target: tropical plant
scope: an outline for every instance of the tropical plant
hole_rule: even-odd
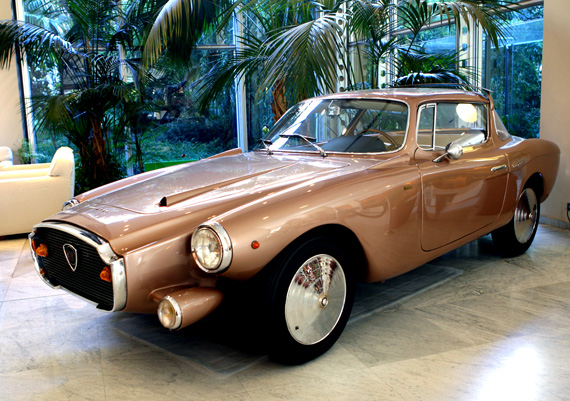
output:
[[[233,58],[213,67],[208,75],[202,80],[202,105],[219,96],[224,88],[233,83],[236,78],[259,74],[258,94],[270,91],[275,119],[279,118],[290,105],[310,96],[336,91],[339,71],[345,71],[347,83],[344,87],[349,89],[378,87],[376,81],[367,81],[357,77],[378,76],[378,66],[381,60],[393,60],[397,73],[395,78],[422,71],[406,71],[403,60],[418,54],[417,41],[422,30],[435,24],[459,25],[463,21],[473,20],[479,24],[492,42],[497,45],[503,34],[503,13],[497,12],[515,3],[510,0],[401,0],[396,4],[390,0],[349,1],[345,0],[305,0],[301,1],[281,0],[237,0],[223,15],[222,25],[237,13],[243,21],[244,30]],[[370,66],[374,71],[370,75],[355,70],[364,65]],[[366,61],[351,64],[350,51],[358,52],[358,59]],[[172,19],[160,21],[164,29],[175,25]],[[441,74],[448,69],[431,69],[432,74]],[[407,31],[409,35],[395,35],[397,31]]]
[[[7,68],[16,51],[21,52],[32,65],[46,64],[58,71],[58,84],[44,95],[32,99],[37,131],[62,133],[77,149],[79,155],[78,190],[85,190],[115,180],[122,175],[120,157],[128,143],[134,144],[137,165],[142,172],[142,157],[141,136],[145,130],[146,116],[153,109],[149,94],[156,77],[161,74],[160,61],[177,60],[181,63],[190,56],[185,46],[191,46],[215,15],[210,3],[197,0],[184,0],[182,10],[185,14],[176,29],[161,30],[154,27],[155,20],[167,19],[176,8],[170,0],[69,0],[58,2],[47,0],[26,0],[26,6],[37,11],[34,18],[26,22],[11,20],[0,21],[0,68]],[[156,65],[152,70],[143,68],[140,57],[146,52]],[[147,49],[144,45],[148,35],[158,39]]]

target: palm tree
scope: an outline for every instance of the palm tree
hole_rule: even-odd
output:
[[[223,21],[229,21],[231,13],[238,13],[246,22],[243,36],[239,38],[239,46],[231,60],[215,66],[203,80],[201,85],[202,101],[204,105],[221,94],[223,89],[234,82],[237,77],[246,77],[257,74],[261,77],[258,87],[258,94],[269,92],[272,96],[272,109],[277,120],[289,106],[307,97],[335,91],[339,70],[346,71],[349,82],[348,88],[377,87],[377,82],[362,81],[365,74],[355,72],[358,67],[351,65],[348,55],[350,50],[349,41],[356,44],[355,49],[371,68],[376,70],[380,60],[388,57],[396,63],[397,77],[415,72],[406,71],[404,58],[409,55],[408,60],[418,53],[416,43],[422,30],[437,22],[459,26],[460,22],[472,20],[478,23],[495,46],[503,36],[502,24],[504,15],[498,11],[516,3],[510,0],[432,0],[400,0],[396,5],[390,0],[349,1],[345,0],[304,0],[300,1],[282,0],[239,0],[226,10]],[[157,20],[155,26],[165,31],[175,25],[172,19]],[[395,35],[395,30],[409,30],[408,38]],[[156,38],[149,37],[149,42],[160,43]],[[439,70],[435,68],[430,72],[437,74]],[[372,76],[377,76],[377,71],[373,71]],[[175,0],[181,4],[185,0]]]
[[[177,10],[172,0],[67,0],[59,2],[48,0],[26,0],[27,7],[35,9],[41,17],[27,22],[11,20],[0,21],[0,68],[8,68],[15,52],[20,52],[31,63],[48,64],[57,68],[61,82],[58,91],[32,99],[37,123],[36,131],[63,133],[77,149],[79,154],[78,189],[85,190],[120,178],[121,173],[117,153],[122,151],[127,140],[132,137],[137,154],[137,162],[142,172],[142,162],[140,146],[140,121],[151,106],[147,94],[147,89],[152,83],[162,60],[183,60],[189,56],[186,46],[191,46],[216,15],[210,3],[197,0],[185,0],[182,4],[183,15],[175,29],[156,29],[155,21],[172,21],[169,16]],[[158,66],[152,69],[145,69],[140,61],[143,53]],[[148,36],[155,39],[147,49],[144,45]]]

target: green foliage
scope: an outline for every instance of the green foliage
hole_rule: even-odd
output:
[[[8,20],[0,22],[0,67],[8,67],[16,49],[21,52],[31,66],[31,78],[35,95],[32,101],[36,135],[44,140],[38,142],[54,151],[62,142],[75,148],[78,158],[76,179],[77,193],[122,178],[126,172],[124,158],[126,147],[134,152],[133,161],[141,172],[144,168],[142,143],[153,131],[156,125],[166,125],[169,121],[156,121],[152,116],[171,107],[164,101],[157,101],[155,95],[166,84],[159,79],[165,76],[163,67],[167,62],[172,70],[182,67],[187,71],[192,62],[190,49],[216,16],[215,3],[198,0],[134,0],[128,1],[102,0],[67,0],[63,2],[53,2],[49,0],[24,0],[28,13],[26,22]],[[144,68],[140,57],[149,54],[154,62],[154,68]],[[177,25],[166,29],[155,29],[162,19]],[[183,73],[177,86],[183,91],[190,76]],[[159,42],[145,46],[149,34]]]
[[[529,138],[538,137],[540,128],[540,116],[542,61],[542,36],[540,30],[535,22],[543,17],[544,6],[534,6],[518,11],[504,14],[509,23],[506,29],[509,33],[510,39],[498,48],[489,46],[489,52],[486,56],[487,68],[486,84],[493,89],[493,95],[498,112],[510,133],[519,136]]]
[[[510,48],[502,47],[497,51],[493,50],[489,60],[492,64],[491,75],[491,85],[494,90],[493,94],[498,111],[507,129],[514,135],[530,138],[538,137],[540,129],[541,76],[542,56],[542,42],[511,46]],[[513,67],[505,72],[507,58],[511,58],[510,62]]]
[[[28,140],[24,139],[25,140],[18,140],[19,145],[16,150],[16,157],[20,160],[22,164],[31,164],[34,160],[39,163],[49,162],[50,160],[43,154],[38,152],[34,152]]]
[[[381,61],[395,60],[397,73],[395,79],[411,73],[443,71],[450,54],[440,54],[438,63],[432,61],[429,70],[411,70],[408,62],[412,55],[422,55],[417,42],[422,38],[424,29],[438,22],[451,27],[472,20],[478,22],[489,39],[497,46],[504,33],[504,14],[497,11],[514,2],[507,0],[477,0],[449,1],[401,0],[396,4],[389,0],[342,1],[306,1],[274,0],[252,1],[241,0],[227,9],[222,23],[229,20],[232,13],[240,13],[243,19],[256,21],[252,26],[246,24],[234,57],[222,61],[202,79],[200,98],[203,105],[219,97],[221,92],[238,77],[260,76],[256,91],[258,98],[267,93],[271,94],[273,111],[277,118],[291,105],[307,97],[336,91],[340,73],[344,77],[341,87],[353,89],[378,87],[378,66]],[[410,33],[409,37],[394,35],[400,29],[407,29]],[[349,37],[354,38],[355,47],[349,47]],[[393,14],[398,16],[398,24],[391,22]],[[350,53],[355,54],[358,62],[351,62]],[[455,68],[452,72],[458,75]]]

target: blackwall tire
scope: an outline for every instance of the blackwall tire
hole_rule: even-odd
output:
[[[269,320],[269,355],[273,360],[288,364],[298,364],[306,362],[319,356],[331,348],[340,336],[346,325],[352,308],[354,297],[354,282],[348,254],[337,244],[332,243],[323,238],[317,238],[308,241],[299,246],[272,266],[268,277],[266,297]]]
[[[533,242],[538,226],[540,214],[540,203],[535,191],[532,187],[525,187],[521,193],[518,200],[513,217],[508,224],[492,232],[493,242],[503,256],[508,257],[517,256],[525,252]]]

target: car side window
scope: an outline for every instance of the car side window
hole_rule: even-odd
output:
[[[434,135],[435,127],[434,123],[436,108],[436,104],[428,104],[420,107],[420,110],[418,122],[418,128],[417,139],[419,147],[426,150],[432,150],[434,147]]]
[[[496,110],[494,110],[495,127],[498,135],[501,140],[507,140],[510,136],[507,129],[501,119]]]
[[[449,143],[454,142],[460,143],[463,147],[474,146],[485,142],[488,136],[487,127],[488,114],[486,105],[474,103],[441,102],[436,104],[432,104],[422,105],[419,110],[418,129],[417,137],[419,147],[426,150],[440,150],[445,148]]]

